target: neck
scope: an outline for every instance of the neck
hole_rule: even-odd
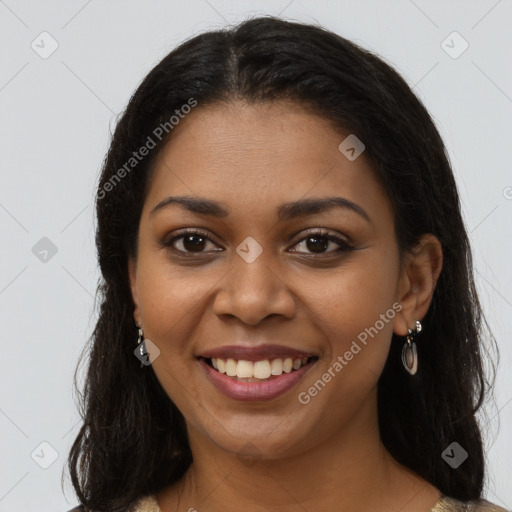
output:
[[[192,429],[190,439],[194,461],[179,485],[179,509],[215,512],[228,510],[275,511],[301,510],[330,511],[378,510],[382,512],[428,512],[440,496],[438,490],[395,461],[380,441],[375,403],[363,407],[352,421],[337,433],[310,449],[281,459],[252,459],[242,458],[215,445]],[[171,503],[176,503],[176,486],[167,493],[163,492],[158,497],[162,511],[173,510]]]

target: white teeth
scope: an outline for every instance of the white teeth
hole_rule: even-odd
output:
[[[308,359],[306,356],[302,358],[286,358],[284,359],[278,358],[271,361],[267,359],[258,361],[241,360],[214,358],[211,359],[212,366],[218,371],[232,377],[237,377],[241,379],[253,378],[265,380],[272,376],[278,376],[283,373],[289,373],[293,370],[297,370],[307,363]]]
[[[237,362],[233,359],[227,359],[226,361],[225,370],[227,375],[230,376],[236,376],[237,364]]]
[[[281,375],[283,371],[283,361],[280,359],[273,359],[271,363],[271,374],[274,375]]]
[[[242,378],[249,378],[253,377],[254,371],[253,367],[253,363],[250,361],[243,360],[239,360],[236,369],[236,373],[237,377]]]
[[[253,367],[253,377],[260,379],[265,379],[270,377],[271,373],[271,366],[269,360],[258,361],[254,362]]]
[[[290,373],[292,369],[293,366],[293,362],[291,358],[286,358],[283,362],[283,371],[286,373]]]

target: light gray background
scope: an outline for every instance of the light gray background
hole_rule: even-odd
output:
[[[448,147],[460,189],[464,212],[473,245],[479,291],[489,321],[501,348],[501,361],[496,388],[496,407],[489,409],[490,422],[485,427],[489,465],[488,499],[508,508],[512,506],[511,434],[512,414],[511,360],[512,304],[511,240],[512,200],[511,146],[512,74],[510,63],[512,40],[512,0],[450,1],[405,0],[385,1],[314,1],[310,0],[240,1],[215,0],[159,1],[44,1],[0,0],[0,131],[1,155],[0,222],[2,234],[0,277],[0,307],[2,336],[0,425],[1,445],[0,512],[63,511],[77,503],[66,476],[66,498],[60,487],[62,468],[80,422],[72,396],[72,376],[80,350],[95,324],[94,293],[99,274],[95,260],[93,190],[115,121],[142,78],[180,41],[206,29],[221,27],[259,13],[279,14],[288,19],[315,21],[378,53],[401,72],[430,110]],[[48,237],[59,251],[44,264],[31,250],[42,237]],[[46,60],[30,47],[33,40],[43,52],[40,34],[46,30],[60,45]],[[456,30],[470,46],[456,58],[464,42],[449,34]],[[51,463],[54,449],[59,457],[45,470],[38,465]],[[43,46],[50,48],[48,37]]]

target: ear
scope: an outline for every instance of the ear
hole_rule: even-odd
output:
[[[129,257],[128,262],[128,270],[130,285],[131,292],[133,301],[135,306],[134,311],[134,320],[137,326],[142,327],[141,317],[140,310],[138,294],[136,282],[136,262],[133,257]]]
[[[423,319],[429,308],[442,267],[443,261],[442,245],[436,237],[430,233],[423,235],[413,249],[406,254],[402,268],[397,291],[397,299],[403,307],[395,317],[393,327],[394,333],[401,336],[407,336],[408,329],[415,330],[415,321]]]

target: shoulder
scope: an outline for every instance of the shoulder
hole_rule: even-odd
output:
[[[503,508],[488,501],[483,499],[468,501],[461,501],[444,496],[439,500],[431,510],[431,512],[510,512]]]
[[[143,497],[142,497],[137,501],[133,507],[130,512],[162,512],[154,495],[148,495]]]
[[[155,496],[151,495],[146,496],[142,497],[135,502],[128,512],[161,512],[157,501]],[[87,511],[83,504],[76,507],[67,512],[87,512]]]

